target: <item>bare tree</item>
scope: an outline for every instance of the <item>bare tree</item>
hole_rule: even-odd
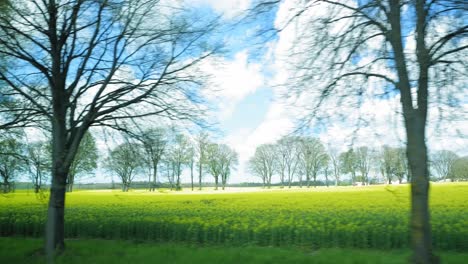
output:
[[[357,168],[359,171],[361,175],[363,183],[369,185],[370,183],[368,175],[372,165],[372,159],[373,157],[371,151],[368,147],[364,146],[362,147],[358,147],[355,152],[356,156],[356,162]]]
[[[319,171],[325,168],[325,164],[326,166],[329,158],[322,143],[316,138],[307,137],[299,138],[300,164],[305,174],[308,188],[310,187],[310,180],[313,179],[315,188],[317,185],[317,178]]]
[[[206,156],[208,141],[208,134],[204,133],[205,132],[200,132],[196,137],[195,142],[196,140],[196,150],[198,158],[197,165],[198,163],[198,172],[199,190],[203,189],[202,188],[202,186],[203,168],[206,162]]]
[[[296,174],[298,172],[300,159],[299,158],[300,153],[299,144],[297,137],[289,136],[288,137],[284,137],[280,139],[277,143],[279,146],[278,150],[280,151],[284,162],[286,174],[288,182],[288,188],[290,188]]]
[[[257,147],[254,155],[249,161],[249,170],[255,175],[261,178],[263,183],[264,187],[271,188],[271,182],[275,167],[276,157],[275,152],[277,149],[275,145],[269,144],[262,144]]]
[[[395,152],[396,157],[395,172],[394,172],[400,184],[401,184],[406,176],[407,179],[409,183],[410,181],[410,174],[408,170],[408,166],[407,164],[408,162],[406,156],[406,149],[401,147],[396,149],[396,154]]]
[[[453,166],[455,162],[458,158],[457,154],[451,151],[447,150],[436,151],[432,156],[431,165],[437,172],[439,176],[439,179],[445,180],[449,176],[449,172],[451,171]]]
[[[411,215],[410,220],[412,259],[414,263],[436,263],[439,259],[433,255],[432,247],[428,197],[429,193],[429,182],[428,159],[426,141],[426,126],[429,103],[436,103],[442,98],[453,98],[466,81],[467,71],[466,62],[468,45],[465,40],[468,32],[466,2],[457,0],[420,0],[408,1],[376,0],[363,2],[330,0],[293,1],[257,1],[257,14],[266,14],[265,6],[272,6],[281,3],[280,9],[290,16],[282,21],[277,21],[276,28],[282,31],[292,30],[295,37],[287,61],[294,64],[294,74],[288,81],[288,86],[302,96],[307,93],[316,99],[310,113],[304,120],[306,124],[317,116],[318,109],[325,105],[330,105],[339,98],[356,96],[358,106],[366,96],[372,97],[389,98],[399,94],[406,133],[407,155],[411,176]],[[365,89],[377,86],[381,89]]]
[[[458,180],[464,181],[468,180],[468,156],[464,156],[466,157],[461,157],[456,159],[449,172],[449,176],[448,177],[452,182]]]
[[[405,176],[409,179],[409,174],[405,152],[405,148],[394,148],[384,145],[381,151],[377,156],[377,157],[381,172],[386,179],[388,184],[391,184],[393,179],[396,177],[401,184]]]
[[[331,167],[331,171],[333,176],[335,179],[335,186],[338,186],[340,180],[341,172],[341,166],[339,156],[337,152],[329,147],[328,148],[328,154],[330,158],[329,166]]]
[[[382,174],[386,180],[388,184],[392,184],[392,181],[395,175],[395,167],[397,157],[396,153],[396,149],[392,148],[388,146],[384,145],[381,152],[380,151],[379,159],[380,169]]]
[[[193,145],[190,141],[190,145],[188,151],[188,159],[189,157],[188,164],[190,169],[191,185],[191,190],[194,191],[194,174],[195,156],[195,150]]]
[[[166,150],[167,146],[167,133],[166,129],[162,128],[151,128],[140,132],[136,137],[142,144],[146,154],[145,156],[145,160],[148,168],[149,176],[148,182],[150,191],[155,191],[158,181],[157,177],[158,173],[158,167]]]
[[[251,174],[258,177],[262,180],[262,185],[265,189],[268,185],[268,172],[264,164],[260,159],[258,156],[254,155],[249,159],[248,164],[248,169]]]
[[[143,165],[142,160],[143,157],[142,152],[142,146],[135,143],[127,142],[117,146],[117,147],[109,152],[109,156],[106,161],[105,165],[108,170],[116,173],[121,180],[122,184],[122,191],[127,192],[130,187],[132,182],[136,176]]]
[[[14,189],[14,181],[23,170],[25,163],[23,151],[23,146],[17,139],[13,137],[9,137],[0,141],[0,176],[1,180],[0,185],[4,194],[10,192]]]
[[[98,155],[95,140],[91,133],[88,130],[85,134],[78,148],[77,152],[71,165],[69,171],[67,182],[67,192],[72,192],[74,183],[76,178],[85,174],[92,174],[97,167]]]
[[[200,102],[196,90],[202,84],[193,66],[214,52],[208,35],[216,24],[209,18],[200,16],[179,6],[156,0],[114,1],[75,0],[69,1],[56,0],[34,1],[19,0],[9,2],[9,12],[0,14],[0,54],[9,61],[8,69],[0,72],[0,79],[7,84],[1,87],[2,93],[18,99],[18,103],[6,110],[11,117],[3,122],[0,127],[14,126],[21,122],[46,120],[51,123],[52,139],[52,185],[47,219],[46,236],[47,253],[49,260],[56,249],[64,250],[64,213],[66,180],[81,141],[89,127],[101,125],[112,126],[120,120],[156,115],[178,118],[193,119],[199,112],[196,104]],[[41,118],[31,120],[35,115]],[[138,102],[138,112],[134,107]]]
[[[277,142],[274,146],[275,169],[278,174],[280,178],[281,186],[281,188],[284,188],[285,184],[285,178],[287,165],[286,161],[289,160],[286,158],[287,152],[283,149],[286,147],[285,145],[280,143],[281,142]]]
[[[219,153],[220,157],[219,159],[221,170],[221,172],[222,190],[226,189],[225,188],[230,175],[231,175],[231,170],[235,169],[238,163],[238,155],[235,151],[225,144],[220,144],[219,147]]]
[[[219,160],[220,157],[219,152],[219,145],[215,143],[209,143],[206,147],[206,164],[207,168],[210,173],[214,178],[215,182],[215,190],[218,190],[219,180],[219,178],[222,172],[222,169],[220,165],[221,164]]]
[[[351,177],[351,183],[353,186],[356,180],[356,175],[358,168],[356,155],[353,149],[352,148],[347,151],[340,154],[339,158],[341,166],[341,172],[346,173],[350,173]]]
[[[175,190],[175,171],[173,167],[173,163],[170,159],[169,157],[164,157],[162,161],[163,170],[164,168],[165,170],[165,174],[169,184],[171,192],[174,188]]]
[[[26,161],[28,169],[34,188],[35,193],[38,193],[42,187],[43,184],[47,178],[47,174],[50,172],[50,142],[45,141],[27,142],[26,151]]]
[[[168,159],[172,165],[172,172],[175,177],[175,190],[181,190],[181,177],[184,167],[189,164],[192,157],[192,152],[189,140],[184,134],[176,133],[170,143],[167,155]]]
[[[330,165],[330,161],[329,156],[325,163],[323,168],[323,172],[325,179],[325,184],[328,188],[329,186],[329,176],[332,172],[332,169]]]

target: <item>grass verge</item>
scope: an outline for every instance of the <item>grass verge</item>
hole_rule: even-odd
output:
[[[67,240],[67,250],[62,255],[57,257],[56,263],[107,263],[169,263],[173,264],[200,263],[206,264],[213,263],[233,264],[266,263],[340,263],[344,264],[379,263],[407,263],[409,255],[409,250],[394,250],[388,251],[353,249],[330,249],[310,250],[302,248],[284,248],[249,246],[241,247],[199,246],[177,243],[145,243],[115,240],[80,240]],[[0,237],[0,263],[45,263],[45,257],[41,249],[43,243],[41,239],[11,237]],[[468,253],[454,252],[437,252],[441,257],[442,263],[464,263],[468,257]]]

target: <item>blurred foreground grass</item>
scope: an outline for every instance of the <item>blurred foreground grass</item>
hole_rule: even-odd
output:
[[[214,263],[232,264],[267,263],[338,263],[342,264],[361,263],[395,263],[407,263],[409,255],[409,250],[392,250],[388,251],[353,249],[339,249],[335,248],[315,250],[294,247],[286,248],[250,246],[238,247],[206,246],[197,246],[180,243],[144,243],[132,241],[104,240],[83,240],[67,240],[67,248],[64,254],[57,258],[56,263],[91,263],[95,264],[104,263],[169,263],[174,264],[201,263],[205,264]],[[41,249],[43,244],[41,239],[10,237],[0,237],[0,263],[13,263],[17,264],[24,263],[45,263],[45,257]],[[468,257],[468,253],[452,252],[437,252],[441,257],[442,263],[464,263]]]

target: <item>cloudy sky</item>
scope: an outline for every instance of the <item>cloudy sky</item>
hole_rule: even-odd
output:
[[[306,98],[284,100],[285,88],[275,85],[287,79],[289,72],[285,51],[291,49],[294,39],[294,27],[286,29],[262,44],[261,53],[258,46],[250,46],[248,36],[255,32],[253,24],[248,24],[236,29],[233,33],[226,33],[226,40],[231,51],[228,56],[212,58],[204,64],[203,68],[214,76],[213,84],[217,88],[216,99],[211,101],[218,109],[215,114],[222,132],[221,141],[231,146],[239,153],[240,161],[238,172],[233,175],[231,182],[250,181],[254,179],[246,170],[246,162],[253,154],[258,145],[273,142],[294,130],[297,119],[305,113],[303,106],[308,104]],[[351,145],[358,146],[363,145],[375,147],[385,144],[396,146],[404,144],[404,133],[400,111],[398,95],[384,100],[370,99],[365,101],[359,111],[345,106],[341,109],[323,109],[332,113],[346,111],[346,118],[332,118],[318,129],[312,129],[312,135],[320,138],[329,147],[342,152]],[[450,122],[440,122],[438,118],[440,108],[431,108],[429,116],[428,142],[431,150],[450,149],[462,155],[468,155],[468,141],[466,137],[468,133],[468,126],[464,117]],[[250,5],[250,0],[197,0],[193,2],[210,7],[218,13],[227,21],[235,19],[237,15]],[[271,20],[261,21],[278,27],[288,16],[288,11],[293,1],[284,1],[278,9],[273,11]],[[462,115],[468,111],[467,97],[465,93],[465,103],[459,111]],[[361,127],[357,130],[355,125],[360,116],[368,123],[361,123]],[[410,38],[407,44],[407,49],[415,46]],[[236,38],[248,43],[239,44]]]
[[[268,15],[249,23],[240,23],[223,31],[222,37],[226,45],[226,52],[209,58],[200,65],[200,69],[211,76],[208,87],[203,93],[212,108],[211,119],[217,121],[216,131],[213,135],[217,142],[226,143],[238,152],[240,161],[236,172],[231,175],[230,183],[260,181],[248,173],[247,162],[260,144],[272,143],[297,129],[298,120],[308,114],[313,102],[314,85],[320,83],[320,78],[314,79],[308,87],[312,92],[295,97],[290,88],[283,85],[295,72],[290,63],[294,59],[288,56],[292,49],[300,48],[295,38],[305,33],[299,31],[301,21],[285,28],[279,33],[258,37],[258,29],[262,27],[279,28],[291,15],[295,0],[285,0]],[[323,105],[320,109],[320,115],[329,117],[320,123],[311,123],[306,130],[309,135],[320,138],[326,147],[336,152],[346,151],[349,147],[367,146],[376,148],[385,144],[393,146],[404,146],[405,136],[402,122],[399,95],[396,93],[386,98],[365,97],[357,110],[353,101],[346,99],[336,108],[336,102]],[[440,116],[447,116],[447,108],[430,105],[427,135],[430,150],[450,149],[461,155],[468,155],[468,128],[466,115],[468,111],[468,95],[463,88],[460,96],[462,104],[455,110],[460,114],[452,117],[450,122]],[[220,15],[224,23],[232,25],[243,11],[251,6],[251,0],[191,0],[187,2],[198,8],[205,8],[215,14]],[[102,182],[109,181],[99,169],[95,178],[81,180],[87,182],[91,181]],[[383,89],[380,82],[369,82],[367,89],[372,91]],[[408,54],[414,49],[414,41],[409,36],[405,44]],[[324,10],[315,7],[308,16],[319,16],[325,14]],[[100,151],[107,151],[108,143],[99,138]],[[381,46],[380,42],[369,43],[371,48]],[[189,175],[186,171],[183,176],[183,181],[189,181]],[[209,181],[210,176],[204,178]]]

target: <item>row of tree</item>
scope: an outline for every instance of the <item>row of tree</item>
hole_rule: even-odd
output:
[[[273,175],[278,175],[282,188],[286,185],[290,188],[295,180],[302,186],[317,186],[317,178],[322,175],[326,185],[332,178],[337,186],[344,175],[350,175],[351,184],[370,184],[378,179],[370,177],[380,174],[389,185],[396,180],[400,183],[411,180],[407,164],[405,147],[396,148],[385,146],[378,150],[365,147],[352,148],[339,154],[326,148],[319,139],[311,137],[288,136],[282,138],[273,144],[264,144],[257,147],[254,155],[248,162],[250,173],[261,178],[264,186],[271,187]],[[148,175],[149,191],[154,191],[164,179],[169,183],[171,189],[180,190],[182,172],[187,169],[190,171],[191,189],[195,189],[195,177],[198,177],[198,189],[202,188],[203,175],[208,172],[213,178],[217,190],[220,182],[224,190],[231,172],[238,163],[238,154],[227,145],[209,142],[207,133],[200,133],[195,138],[164,128],[154,128],[127,135],[123,143],[110,150],[102,166],[113,175],[117,175],[122,184],[122,190],[127,192],[135,178],[140,175]],[[37,193],[50,177],[51,163],[51,148],[50,141],[42,141],[28,142],[25,135],[0,139],[0,166],[1,188],[4,193],[11,191],[14,187],[14,180],[21,175],[28,175]],[[431,167],[434,180],[451,181],[468,179],[468,158],[459,156],[452,151],[442,150],[431,154]],[[92,176],[98,165],[98,152],[94,137],[88,132],[81,143],[67,179],[67,191],[72,192],[76,176]]]
[[[13,190],[15,180],[22,176],[26,176],[31,180],[35,193],[39,192],[42,187],[50,181],[51,163],[51,150],[52,146],[50,140],[28,142],[26,135],[23,133],[16,133],[0,139],[0,173],[1,181],[0,185],[3,192],[6,193]],[[70,172],[67,179],[67,191],[72,192],[75,178],[79,176],[91,175],[97,167],[98,153],[94,137],[90,133],[86,133],[81,143],[76,156],[70,168]]]
[[[132,134],[132,138],[126,138],[126,142],[117,146],[110,151],[109,155],[104,164],[108,171],[115,173],[120,179],[122,183],[122,190],[127,192],[136,175],[143,173],[148,175],[149,190],[154,191],[160,183],[158,176],[162,176],[166,178],[172,189],[181,190],[181,177],[184,170],[190,169],[191,189],[194,190],[195,186],[195,171],[198,167],[198,188],[202,189],[202,179],[205,171],[209,173],[214,179],[215,183],[215,189],[217,190],[220,182],[223,190],[224,190],[231,172],[238,163],[238,155],[234,150],[225,144],[220,144],[209,141],[207,134],[201,133],[193,138],[177,132],[163,128],[158,128],[147,130]]]
[[[136,176],[148,175],[149,190],[154,191],[162,180],[157,176],[166,178],[172,189],[181,190],[181,176],[184,169],[189,169],[191,178],[191,188],[194,189],[195,170],[198,166],[198,188],[202,189],[202,179],[205,171],[214,178],[216,189],[220,183],[224,190],[231,172],[238,163],[238,154],[227,145],[210,142],[206,133],[200,133],[197,137],[193,138],[177,132],[173,129],[155,128],[124,135],[125,142],[111,149],[106,158],[102,160],[102,167],[112,174],[118,176],[122,184],[122,190],[127,192]],[[51,145],[50,140],[38,141],[28,143],[27,138],[23,132],[0,140],[0,163],[1,189],[6,193],[13,189],[14,181],[22,175],[28,175],[33,184],[35,192],[39,191],[50,178],[51,164]],[[97,168],[99,159],[98,151],[94,137],[88,132],[83,139],[70,169],[67,180],[67,191],[72,192],[76,177],[83,176],[92,176]]]
[[[350,149],[341,153],[327,149],[319,139],[311,137],[288,136],[282,138],[273,144],[264,144],[257,147],[254,155],[249,161],[248,166],[251,173],[261,179],[264,186],[271,186],[273,176],[278,175],[282,188],[286,185],[290,188],[294,181],[298,181],[300,188],[304,183],[308,187],[317,185],[317,177],[323,175],[328,186],[329,178],[333,178],[337,186],[342,175],[349,175],[352,185],[359,183],[368,185],[377,180],[370,177],[371,173],[374,177],[380,174],[390,185],[395,179],[401,184],[405,179],[409,183],[411,175],[407,163],[405,148],[384,146],[379,149],[374,149],[364,146]],[[431,164],[435,175],[434,180],[461,180],[468,179],[468,157],[459,157],[453,152],[446,150],[434,152],[431,158]]]

